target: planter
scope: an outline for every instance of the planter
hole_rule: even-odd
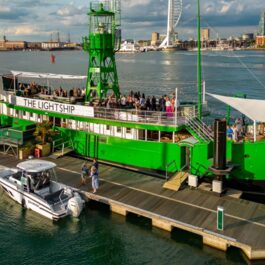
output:
[[[44,157],[48,156],[51,152],[51,144],[49,143],[45,143],[47,144],[37,144],[36,147],[37,148],[41,150],[41,154],[43,158]]]
[[[19,149],[19,155],[18,153],[19,157],[19,160],[23,160],[28,159],[29,156],[32,155],[32,151],[28,149]]]

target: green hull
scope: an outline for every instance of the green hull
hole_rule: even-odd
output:
[[[74,151],[79,155],[86,157],[97,157],[98,159],[125,165],[154,170],[175,172],[181,170],[185,165],[189,165],[190,173],[201,177],[207,175],[209,166],[213,164],[213,143],[199,141],[193,145],[168,142],[163,142],[127,139],[88,132],[56,127],[64,135],[73,141],[74,145]],[[242,180],[253,181],[260,181],[265,180],[263,156],[265,148],[265,142],[255,142],[234,143],[227,141],[227,159],[237,166],[230,177]],[[133,128],[151,130],[155,131],[160,130],[171,132],[179,130],[171,126],[166,127],[148,124],[130,123],[126,122],[101,119],[96,119],[88,118],[89,123],[93,121],[98,124],[107,124]],[[34,124],[34,122],[22,119],[12,117],[1,114],[1,125],[6,126],[19,127],[23,130],[26,130],[27,126]],[[24,111],[30,111],[34,113],[44,114],[40,111],[24,108]],[[50,118],[55,117],[62,117],[62,115],[49,113]],[[73,120],[84,119],[79,117],[70,116],[66,117]],[[175,166],[167,167],[172,161],[176,161]],[[18,108],[15,106],[9,105],[9,108]]]

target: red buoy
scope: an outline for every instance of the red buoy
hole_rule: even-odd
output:
[[[54,54],[51,54],[50,59],[52,64],[54,64],[56,60],[56,58]]]

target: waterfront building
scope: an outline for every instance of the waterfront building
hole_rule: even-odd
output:
[[[139,39],[138,44],[140,47],[150,46],[151,45],[151,41],[149,40],[140,40]]]
[[[27,48],[30,50],[41,50],[42,48],[42,43],[40,42],[28,42],[27,44]]]
[[[42,42],[41,44],[41,48],[44,50],[49,50],[62,48],[63,44],[63,43],[56,41],[51,41],[47,42]]]
[[[156,32],[153,32],[151,38],[151,44],[152,46],[156,46],[160,45],[161,41],[160,40],[160,34]]]
[[[259,26],[258,33],[256,39],[256,46],[259,47],[265,46],[265,10],[263,10],[261,14],[261,16]]]
[[[256,46],[258,47],[265,46],[265,36],[257,36],[256,39]]]
[[[22,50],[26,48],[27,46],[26,42],[24,41],[11,41],[7,40],[5,36],[4,35],[3,40],[0,41],[0,50]]]
[[[254,34],[252,33],[245,33],[243,34],[242,35],[242,40],[245,41],[254,40]]]
[[[125,41],[121,43],[121,47],[119,51],[122,52],[138,52],[140,47],[138,47],[140,46],[133,41],[135,40],[125,40]]]
[[[210,29],[208,28],[205,28],[201,29],[201,40],[204,41],[209,41],[210,39]]]

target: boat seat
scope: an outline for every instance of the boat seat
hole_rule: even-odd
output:
[[[50,204],[54,204],[60,202],[60,199],[63,200],[68,197],[68,196],[63,193],[64,189],[61,189],[51,194],[44,196],[44,199]]]

